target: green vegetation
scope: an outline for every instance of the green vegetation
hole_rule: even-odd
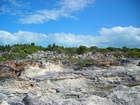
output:
[[[77,47],[77,52],[78,54],[82,54],[86,52],[87,51],[87,47],[86,46],[82,46],[82,44],[78,49]]]
[[[77,69],[81,69],[82,68],[93,64],[94,60],[88,59],[82,59],[84,60],[79,59],[75,59],[75,61],[79,63],[79,64]]]
[[[135,84],[137,83],[133,84],[126,84],[124,85],[130,87],[139,86],[140,84],[139,83]]]
[[[12,46],[8,45],[4,46],[0,46],[0,51],[2,54],[0,57],[0,61],[7,61],[8,60],[9,61],[14,60],[25,59],[28,54],[32,54],[39,50],[44,50],[44,48],[40,46],[35,46],[35,44],[33,43],[29,44],[16,44]]]
[[[113,55],[117,58],[121,57],[123,55],[124,57],[131,58],[140,58],[140,49],[138,48],[129,48],[125,46],[124,46],[121,48],[110,47],[104,48],[99,48],[95,46],[87,47],[82,45],[78,47],[68,47],[64,48],[63,46],[59,46],[54,43],[55,44],[50,44],[46,47],[38,46],[35,45],[35,43],[30,43],[32,44],[15,44],[12,46],[8,45],[2,46],[0,46],[0,61],[8,61],[24,59],[26,58],[28,54],[32,54],[38,51],[55,51],[60,54],[64,53],[70,56],[68,58],[69,60],[73,60],[78,61],[82,64],[86,64],[84,65],[94,62],[92,61],[86,60],[80,61],[80,59],[74,59],[71,57],[75,54],[81,54],[81,55],[87,52],[92,52],[94,54],[98,52],[102,53],[103,54],[107,54],[111,53]],[[54,60],[56,60],[61,59],[59,60],[63,60],[62,58],[58,58]]]

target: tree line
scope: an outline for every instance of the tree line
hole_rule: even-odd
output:
[[[55,44],[50,44],[46,47],[38,46],[34,44],[36,43],[31,43],[29,44],[15,44],[11,46],[10,45],[0,46],[0,61],[14,60],[17,59],[15,60],[21,59],[25,59],[28,54],[32,54],[36,52],[41,50],[44,51],[56,51],[56,52],[61,54],[62,53],[69,54],[67,55],[71,56],[75,54],[83,54],[87,52],[92,52],[93,54],[97,52],[102,52],[100,53],[106,54],[110,52],[113,52],[113,55],[116,57],[123,55],[126,57],[131,58],[140,58],[140,48],[129,48],[125,46],[124,46],[121,48],[110,47],[104,48],[99,48],[96,46],[87,47],[82,45],[78,47],[66,47],[57,45],[54,43]]]

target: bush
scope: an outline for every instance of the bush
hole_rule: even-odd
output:
[[[79,54],[82,54],[86,52],[87,51],[87,47],[86,46],[82,46],[82,44],[77,50],[78,55]]]

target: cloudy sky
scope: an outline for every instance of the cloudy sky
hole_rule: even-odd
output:
[[[73,47],[81,45],[90,46],[107,47],[111,46],[116,47],[121,47],[123,46],[140,48],[140,0],[0,0],[0,45],[10,44],[12,45],[18,43],[29,43],[33,42],[37,45],[48,46],[46,45],[56,43],[57,45],[61,45],[67,47]]]

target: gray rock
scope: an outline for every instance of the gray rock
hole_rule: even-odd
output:
[[[39,64],[40,63],[39,67],[41,68],[45,68],[46,64],[46,61],[44,60],[38,60]]]
[[[7,99],[7,96],[4,94],[0,93],[0,102],[1,102]]]
[[[15,102],[11,102],[8,104],[13,105],[26,105],[23,103]]]
[[[140,73],[140,67],[138,66],[133,65],[123,66],[117,66],[106,68],[103,69],[91,66],[84,67],[84,69],[74,70],[72,68],[77,67],[78,63],[64,62],[65,68],[59,63],[57,64],[54,63],[52,66],[48,66],[48,70],[46,66],[46,68],[32,67],[22,72],[24,74],[27,74],[22,77],[13,78],[11,77],[8,78],[0,76],[0,99],[2,103],[6,103],[12,105],[138,105],[140,102],[140,86],[136,86],[131,88],[124,86],[126,84],[131,85],[135,84],[139,85],[140,79],[139,77]],[[71,66],[71,70],[66,68],[67,65]],[[44,52],[40,52],[38,53],[44,54]],[[42,64],[46,64],[47,67],[47,65],[44,61]],[[101,54],[99,54],[99,57],[101,57]],[[54,55],[57,56],[57,54]],[[61,70],[56,70],[59,69]]]
[[[42,104],[41,104],[40,100],[37,98],[33,98],[27,95],[23,100],[23,103],[26,105],[44,105]]]
[[[119,86],[113,89],[113,92],[106,98],[112,99],[114,103],[118,104],[119,105],[139,105],[140,101],[140,86],[133,87],[131,88],[121,85],[122,86]]]

